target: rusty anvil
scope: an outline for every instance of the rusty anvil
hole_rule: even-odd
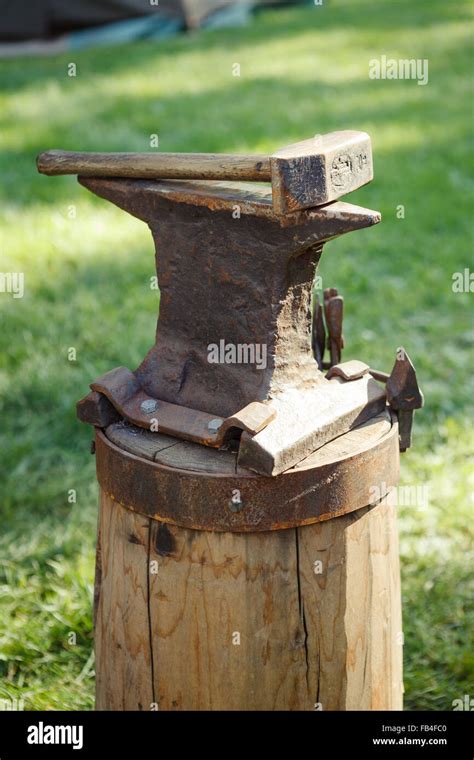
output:
[[[370,140],[365,133],[341,132],[296,144],[274,154],[271,170],[272,189],[248,184],[217,181],[228,176],[255,180],[255,167],[267,166],[265,157],[234,157],[238,170],[231,172],[232,158],[206,160],[206,154],[151,154],[153,171],[162,180],[143,178],[146,161],[140,153],[135,164],[130,154],[66,154],[55,150],[39,156],[38,168],[46,174],[77,173],[80,184],[150,225],[156,248],[156,267],[161,296],[155,343],[134,373],[120,366],[91,383],[92,392],[78,404],[78,417],[102,428],[120,416],[136,425],[216,448],[239,440],[238,465],[265,475],[275,475],[292,467],[322,445],[381,412],[386,406],[386,389],[371,376],[366,365],[333,367],[326,377],[318,367],[311,350],[311,302],[313,281],[325,242],[346,233],[379,223],[380,213],[332,199],[372,179]],[[187,161],[190,176],[207,180],[185,180]],[[255,362],[255,352],[266,360]],[[165,165],[160,171],[160,155]]]

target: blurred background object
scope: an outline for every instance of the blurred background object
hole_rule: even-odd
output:
[[[258,8],[302,4],[308,0],[67,0],[35,0],[34,4],[26,0],[0,0],[0,57],[24,55],[47,54],[99,45],[111,45],[139,39],[162,39],[182,31],[203,27],[214,28],[228,26],[240,26],[248,22],[252,10]]]

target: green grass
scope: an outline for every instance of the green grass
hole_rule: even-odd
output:
[[[472,692],[473,667],[468,606],[472,511],[472,421],[472,293],[452,293],[452,273],[468,268],[472,244],[472,169],[469,165],[471,30],[467,1],[381,2],[330,0],[323,6],[260,13],[249,28],[191,34],[162,43],[93,50],[44,59],[13,60],[1,63],[0,122],[0,246],[2,271],[25,272],[25,296],[21,300],[0,292],[1,529],[0,534],[0,696],[23,697],[26,709],[88,709],[94,706],[91,609],[96,511],[94,462],[88,451],[92,432],[75,421],[74,406],[93,378],[116,365],[136,366],[153,341],[158,298],[148,282],[154,272],[151,241],[146,226],[80,188],[72,177],[46,178],[35,174],[34,156],[43,149],[149,150],[149,134],[158,133],[162,151],[267,151],[318,132],[349,128],[367,130],[373,138],[376,175],[374,182],[351,196],[353,202],[383,211],[383,224],[328,244],[320,272],[326,285],[337,286],[346,297],[346,358],[358,357],[382,369],[390,369],[397,345],[403,344],[416,363],[427,402],[416,418],[415,447],[402,458],[402,485],[429,486],[429,504],[400,507],[404,613],[405,706],[410,709],[451,709],[452,700]],[[368,79],[369,59],[383,55],[398,58],[428,58],[430,83]],[[77,77],[67,77],[67,63],[77,63]],[[232,63],[241,63],[241,77],[232,77]],[[76,348],[77,361],[67,361],[69,347]],[[405,220],[395,216],[398,205],[405,206]],[[76,504],[68,503],[69,489],[76,489]]]

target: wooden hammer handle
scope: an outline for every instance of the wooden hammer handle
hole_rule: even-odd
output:
[[[51,150],[38,155],[37,162],[38,172],[48,175],[75,174],[85,176],[144,178],[237,180],[253,181],[271,181],[270,156],[264,155],[194,153],[128,153],[70,152],[58,150]]]

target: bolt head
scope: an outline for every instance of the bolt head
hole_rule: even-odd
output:
[[[208,428],[209,432],[213,433],[217,433],[223,422],[223,420],[219,418],[215,418],[208,423]]]
[[[158,402],[156,400],[150,399],[145,399],[140,405],[140,409],[143,413],[147,414],[151,414],[152,413],[156,410],[158,406]]]

